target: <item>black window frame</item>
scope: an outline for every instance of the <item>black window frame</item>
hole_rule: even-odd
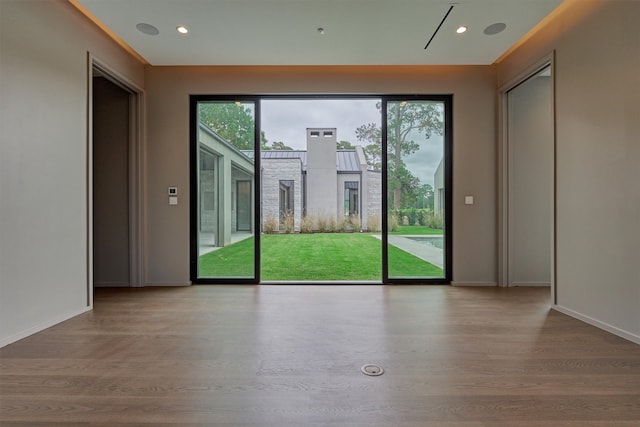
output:
[[[197,152],[198,148],[197,133],[197,108],[199,102],[214,101],[222,102],[229,101],[254,102],[255,118],[254,166],[256,172],[254,177],[255,229],[259,230],[261,207],[260,156],[261,101],[277,99],[285,100],[352,99],[378,99],[381,103],[382,159],[382,198],[381,202],[382,236],[382,276],[379,284],[385,285],[400,284],[451,284],[453,272],[453,124],[453,94],[422,95],[418,94],[358,94],[354,95],[336,94],[313,95],[307,94],[292,95],[246,94],[227,94],[225,95],[189,95],[190,111],[189,125],[190,133],[190,270],[191,282],[195,284],[241,284],[254,285],[260,283],[260,233],[255,232],[254,278],[210,278],[198,277],[198,252],[197,212],[198,206],[197,181],[198,161]],[[445,185],[444,198],[445,214],[444,219],[445,261],[444,276],[436,278],[388,278],[388,230],[387,217],[388,213],[387,186],[387,116],[386,109],[387,103],[398,101],[434,101],[443,103],[445,116],[444,141],[444,181]],[[340,280],[330,284],[341,285]],[[362,283],[371,286],[372,282],[367,281]],[[354,285],[350,280],[347,284]],[[310,281],[303,284],[312,284]]]

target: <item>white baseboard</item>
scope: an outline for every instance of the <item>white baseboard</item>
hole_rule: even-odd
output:
[[[582,321],[596,327],[628,340],[637,344],[640,344],[640,336],[621,329],[588,316],[558,305],[552,305],[552,309]]]
[[[550,282],[513,282],[511,286],[514,287],[514,286],[535,287],[548,287],[552,286]]]
[[[494,282],[470,282],[456,281],[452,281],[450,286],[469,287],[496,287],[498,283]]]
[[[17,341],[39,332],[76,316],[92,310],[92,307],[84,307],[80,310],[71,312],[53,318],[33,326],[8,337],[0,339],[0,348],[4,347]]]

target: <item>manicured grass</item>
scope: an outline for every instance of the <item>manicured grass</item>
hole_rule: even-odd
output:
[[[262,281],[281,281],[368,280],[381,281],[381,241],[365,233],[319,233],[308,234],[262,235],[261,240],[262,252],[261,257]],[[252,277],[254,241],[250,238],[200,257],[200,277]],[[443,277],[443,272],[439,268],[397,248],[389,246],[390,277]]]
[[[252,237],[236,243],[206,254],[199,257],[199,277],[210,277],[239,278],[254,277],[254,238]]]
[[[381,280],[381,242],[370,235],[361,233],[319,233],[315,234],[262,235],[262,280]]]
[[[389,234],[396,235],[442,235],[444,230],[440,229],[436,229],[430,228],[423,226],[398,226],[398,231],[393,232],[389,232]]]

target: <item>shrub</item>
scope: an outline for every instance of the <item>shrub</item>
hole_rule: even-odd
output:
[[[286,234],[287,233],[292,233],[294,229],[294,216],[293,212],[289,211],[283,215],[283,228]]]
[[[342,216],[337,222],[337,231],[340,232],[344,232],[348,231],[350,225],[350,221],[348,216]]]
[[[359,216],[354,214],[353,214],[349,216],[349,222],[354,232],[356,232],[360,231],[361,227],[361,220]]]
[[[399,224],[397,215],[395,214],[392,214],[388,215],[388,230],[389,232],[398,231]]]
[[[332,216],[330,215],[327,220],[327,227],[326,231],[329,232],[336,232],[337,228],[337,224],[335,216]]]
[[[368,231],[372,232],[376,232],[380,231],[380,219],[378,215],[374,214],[369,216],[367,220],[367,227]]]
[[[407,226],[410,225],[409,217],[405,215],[405,216],[402,217],[402,222],[403,226]]]
[[[306,215],[301,219],[300,230],[301,233],[312,233],[314,230],[315,223],[315,219],[313,215],[309,214],[307,215]]]
[[[267,234],[273,234],[278,228],[278,221],[276,217],[272,215],[269,215],[263,222],[263,232]]]
[[[430,228],[437,229],[443,229],[443,221],[441,216],[436,214],[429,210],[423,214],[423,225]]]
[[[325,232],[327,229],[327,219],[325,216],[321,215],[320,214],[317,218],[317,230],[321,232]]]

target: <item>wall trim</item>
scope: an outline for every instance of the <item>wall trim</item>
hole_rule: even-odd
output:
[[[512,282],[511,286],[532,287],[550,287],[552,283],[548,282]]]
[[[192,285],[192,283],[190,282],[145,282],[144,287],[174,287],[172,286],[187,287]]]
[[[452,281],[450,286],[469,287],[497,287],[499,283],[495,282],[488,282],[458,281]]]
[[[128,288],[131,287],[129,283],[115,282],[95,282],[94,280],[94,288],[99,288],[97,287],[104,288],[105,288],[126,287]]]
[[[65,313],[65,314],[57,316],[28,328],[15,334],[0,340],[0,348],[4,347],[27,337],[42,331],[72,318],[84,313],[91,311],[93,307],[83,307],[82,309]]]
[[[553,304],[551,308],[559,312],[589,324],[593,326],[640,345],[640,335],[637,335],[591,317],[559,305]]]

